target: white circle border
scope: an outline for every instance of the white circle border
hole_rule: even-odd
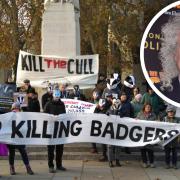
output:
[[[158,95],[164,100],[169,103],[177,107],[180,107],[180,103],[178,103],[168,98],[161,92],[157,89],[150,78],[146,69],[144,58],[144,47],[147,36],[150,30],[156,21],[159,17],[170,9],[178,5],[180,5],[180,1],[176,1],[178,2],[175,2],[167,6],[157,13],[150,22],[147,27],[143,35],[143,37],[141,41],[140,52],[140,56],[141,66],[145,77],[147,81],[150,86],[155,92]]]

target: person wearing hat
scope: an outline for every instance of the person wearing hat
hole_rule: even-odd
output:
[[[64,171],[67,169],[63,167],[62,162],[63,151],[64,145],[62,144],[58,144],[56,145],[49,145],[47,146],[48,150],[48,161],[49,171],[50,173],[54,173],[56,172],[54,168],[54,162],[53,164],[54,158],[54,152],[56,148],[56,170],[59,171]],[[61,101],[60,96],[61,94],[59,89],[55,89],[54,91],[53,89],[53,99],[46,103],[45,107],[44,108],[44,112],[50,114],[57,115],[61,114],[66,113],[65,106],[63,102]]]
[[[174,169],[177,169],[177,163],[178,155],[177,157],[178,147],[178,137],[168,143],[164,148],[165,152],[165,158],[166,168],[169,169],[170,167],[170,158],[172,161],[172,165]],[[164,118],[164,122],[173,123],[179,123],[180,121],[177,117],[175,117],[176,112],[176,108],[174,106],[170,105],[168,105],[166,109],[166,111],[167,115]],[[172,154],[172,159],[171,156],[171,152]]]
[[[24,145],[14,145],[8,144],[9,153],[9,157],[10,173],[11,175],[15,175],[16,174],[14,165],[15,153],[15,149],[18,149],[20,153],[25,166],[28,174],[31,175],[35,174],[34,173],[31,168],[30,165],[28,157],[26,150],[26,146]],[[12,104],[12,109],[11,107],[12,112],[20,112],[20,104],[17,102],[16,102]]]
[[[138,113],[141,111],[143,106],[141,102],[142,96],[141,94],[136,94],[134,98],[131,102],[132,106],[134,110],[134,117],[136,118]]]
[[[24,82],[24,87],[27,94],[31,93],[29,92],[32,91],[30,92],[35,92],[35,88],[31,86],[30,81],[29,79],[25,79]]]

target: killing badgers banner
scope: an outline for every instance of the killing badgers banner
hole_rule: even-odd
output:
[[[71,85],[78,84],[82,89],[82,85],[84,88],[89,87],[94,87],[94,86],[97,82],[99,67],[99,59],[98,55],[87,55],[72,57],[54,57],[35,55],[22,51],[20,51],[19,55],[17,73],[17,85],[22,85],[23,81],[28,78],[31,82],[32,87],[33,86],[40,87],[46,86],[47,82],[58,83],[66,83]]]
[[[108,144],[120,146],[131,147],[136,147],[140,146],[160,144],[164,144],[171,140],[179,135],[180,125],[178,124],[159,122],[139,120],[128,118],[121,118],[118,116],[111,115],[109,116],[102,114],[83,114],[79,113],[73,114],[63,114],[56,116],[43,113],[22,112],[18,113],[12,112],[0,115],[0,142],[11,144],[41,145],[65,144],[69,143],[82,142],[90,142]]]

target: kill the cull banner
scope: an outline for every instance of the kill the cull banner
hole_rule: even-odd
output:
[[[109,116],[102,114],[63,114],[56,116],[43,113],[22,112],[18,113],[10,112],[12,113],[8,113],[0,115],[0,142],[11,144],[41,145],[63,144],[79,142],[90,142],[108,144],[120,146],[131,147],[135,147],[148,145],[163,144],[171,140],[179,135],[180,125],[178,124],[159,122],[139,120],[128,118],[121,118],[118,116],[111,115]]]
[[[20,51],[19,55],[17,73],[17,84],[20,85],[22,84],[24,79],[28,78],[33,86],[42,87],[47,81],[50,82],[54,83],[58,82],[72,84],[78,84],[84,86],[88,86],[90,87],[96,84],[97,82],[99,67],[99,59],[98,55],[88,55],[72,57],[55,57],[43,56],[35,55],[21,51]]]

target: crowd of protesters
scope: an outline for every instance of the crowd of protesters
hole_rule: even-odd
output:
[[[65,98],[88,101],[97,105],[94,113],[106,114],[107,116],[116,115],[122,117],[126,117],[135,118],[138,122],[139,120],[156,121],[160,121],[174,123],[179,123],[179,120],[176,116],[176,108],[171,105],[166,105],[162,99],[161,100],[149,86],[147,89],[147,93],[141,94],[140,88],[135,86],[135,78],[131,75],[127,76],[123,82],[122,82],[118,73],[114,73],[111,78],[106,79],[104,75],[99,75],[99,79],[90,99],[86,98],[78,85],[73,85],[73,90],[69,91],[67,89],[67,85],[65,84],[57,85],[59,84],[48,84],[47,91],[41,98],[41,105],[44,113],[56,115],[66,113],[65,106],[61,99]],[[28,112],[40,112],[40,103],[38,99],[38,95],[34,88],[31,86],[30,82],[27,78],[24,82],[24,86],[18,89],[19,92],[26,92],[28,97],[28,106],[20,108],[20,104],[16,102],[12,105],[12,111],[17,112],[21,111]],[[120,159],[121,161],[121,152],[124,151],[129,154],[131,153],[131,148],[102,144],[102,156],[98,161],[108,161],[110,167],[117,166],[121,166]],[[55,171],[64,171],[67,169],[62,165],[63,147],[62,143],[61,145],[48,145],[47,148],[49,172],[51,173],[55,173]],[[8,145],[9,153],[10,175],[15,175],[16,174],[14,165],[15,149],[18,149],[21,155],[28,174],[34,174],[30,166],[28,157],[25,145]],[[172,165],[174,169],[177,169],[177,159],[178,137],[164,147],[166,168],[170,168],[171,164],[170,160],[172,159]],[[149,167],[154,168],[154,151],[153,147],[142,147],[140,148],[143,166],[145,168]],[[96,143],[92,143],[92,153],[98,153],[98,149]],[[54,164],[54,150],[56,153],[56,170]],[[172,158],[170,157],[172,152]]]

